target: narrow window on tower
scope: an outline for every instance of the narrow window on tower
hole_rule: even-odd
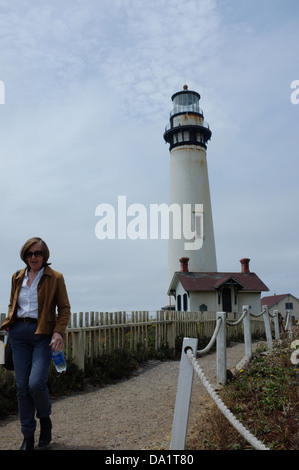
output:
[[[203,238],[203,212],[197,211],[193,211],[193,226],[192,228],[195,235],[194,238]]]

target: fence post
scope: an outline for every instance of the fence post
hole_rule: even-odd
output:
[[[286,311],[285,324],[285,331],[288,331],[288,335],[291,339],[292,335],[292,323],[291,311],[289,310]]]
[[[171,439],[170,450],[184,450],[187,432],[192,386],[193,378],[193,367],[188,358],[185,350],[191,348],[194,354],[196,356],[198,340],[195,338],[184,338],[182,349],[176,399],[175,405]]]
[[[280,335],[279,327],[278,310],[274,310],[273,313],[274,328],[275,332],[275,339],[279,339]]]
[[[248,311],[247,312],[243,319],[244,338],[245,348],[245,356],[246,356],[250,358],[252,355],[252,343],[251,326],[250,315],[249,306],[247,306],[249,305],[243,306],[243,314],[246,309]]]
[[[289,324],[290,314],[289,310],[286,311],[285,322],[285,330],[286,332],[289,328]]]
[[[84,346],[83,331],[81,330],[77,330],[79,331],[73,332],[73,359],[74,363],[78,366],[78,368],[84,371],[84,369],[85,363],[84,365],[85,359]]]
[[[220,383],[224,385],[226,382],[227,371],[226,348],[226,312],[216,312],[216,323],[219,317],[222,319],[219,331],[217,336],[216,343],[217,370],[217,383],[220,384]]]
[[[166,339],[170,349],[173,350],[171,349],[175,350],[175,341],[176,337],[175,332],[175,325],[172,313],[171,311],[170,311],[166,313],[166,317],[169,322],[170,323],[166,323]]]
[[[267,306],[262,306],[263,311],[265,308],[265,312],[263,314],[264,323],[266,336],[268,347],[270,349],[272,349],[273,345],[271,328],[269,315]]]

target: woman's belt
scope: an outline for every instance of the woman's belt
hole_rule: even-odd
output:
[[[17,319],[17,321],[21,321],[25,323],[37,323],[37,319],[36,318],[28,317],[17,317],[16,321]]]

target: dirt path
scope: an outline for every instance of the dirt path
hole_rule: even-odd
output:
[[[102,388],[91,388],[87,391],[52,401],[53,440],[48,448],[56,450],[112,450],[169,449],[180,361],[163,362],[155,361],[150,361],[131,378]],[[213,402],[203,387],[199,378],[195,373],[191,401],[188,434],[196,423],[199,417]],[[0,421],[0,450],[14,450],[19,448],[22,441],[18,416],[14,416],[4,421]],[[216,382],[216,359],[214,353],[201,358],[199,362],[211,384]],[[242,358],[244,354],[244,344],[239,344],[227,349],[227,368],[234,367]],[[39,430],[37,427],[36,442],[38,441]]]

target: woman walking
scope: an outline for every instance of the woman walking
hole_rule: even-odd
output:
[[[63,349],[63,336],[69,320],[70,312],[70,305],[63,275],[49,267],[48,261],[50,254],[46,244],[40,237],[35,237],[28,240],[23,246],[20,253],[21,258],[27,266],[14,274],[12,280],[10,302],[7,316],[0,329],[8,329],[11,344],[17,388],[18,404],[22,432],[24,437],[20,450],[34,450],[34,434],[36,427],[35,412],[40,421],[40,433],[38,447],[44,447],[50,443],[52,425],[50,417],[51,411],[51,406],[47,382],[52,357],[51,346],[54,350]]]

